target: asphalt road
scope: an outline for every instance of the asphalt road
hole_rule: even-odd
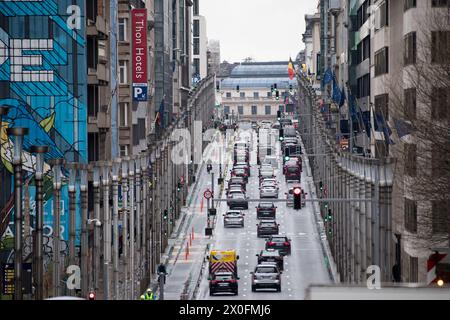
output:
[[[225,202],[221,202],[218,211],[218,217],[214,232],[214,236],[210,241],[212,249],[222,250],[235,249],[240,257],[238,261],[239,293],[238,297],[226,294],[209,297],[208,273],[206,272],[201,282],[200,289],[197,299],[201,300],[212,299],[222,299],[265,300],[269,299],[290,300],[299,300],[304,299],[306,288],[311,284],[324,284],[331,283],[324,259],[324,254],[321,247],[319,237],[312,212],[312,203],[307,202],[305,207],[300,210],[295,210],[281,202],[277,203],[277,221],[280,225],[280,234],[284,234],[291,238],[292,254],[284,258],[284,270],[281,276],[281,293],[271,289],[251,292],[251,273],[257,263],[256,254],[264,248],[265,240],[256,236],[256,203],[250,203],[249,210],[245,210],[245,228],[224,228],[222,215],[228,208]],[[256,163],[256,152],[257,140],[255,131],[251,131],[253,147],[251,151],[251,175],[247,188],[247,196],[254,199],[259,197],[258,167]],[[281,170],[282,166],[282,161],[280,156],[276,174],[280,185],[279,198],[284,198],[288,188]],[[305,167],[302,176],[302,188],[306,188],[304,184],[306,172]],[[225,198],[224,193],[221,198]]]

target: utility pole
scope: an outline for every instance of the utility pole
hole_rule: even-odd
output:
[[[135,173],[136,189],[135,187],[136,193],[136,214],[135,218],[136,232],[136,254],[137,276],[138,290],[140,290],[141,270],[141,246],[140,248],[141,240],[141,205],[142,201],[141,194],[141,169],[140,156],[135,156]]]
[[[77,164],[75,163],[67,163],[65,167],[69,172],[69,182],[68,186],[69,202],[69,258],[68,265],[76,265],[75,258],[75,244],[76,230],[75,226],[76,204],[76,190]],[[70,288],[69,293],[73,297],[75,294],[75,290]]]
[[[100,265],[100,226],[94,223],[94,235],[93,258],[93,272],[94,282],[93,280],[94,290],[97,292],[99,289]],[[97,219],[97,221],[100,221],[100,171],[101,169],[98,161],[93,168],[93,179],[94,201],[94,219]]]
[[[214,198],[214,173],[215,172],[211,171],[211,184],[212,188],[211,186],[212,195]],[[214,209],[214,201],[212,201],[211,208]]]
[[[104,275],[103,279],[104,291],[104,300],[110,300],[110,282],[111,280],[110,275],[111,253],[111,222],[110,215],[111,217],[109,202],[109,192],[110,182],[109,177],[111,166],[111,162],[105,160],[102,164],[102,175],[103,197],[103,214],[104,212],[103,221],[103,242],[104,246],[103,250],[104,254]]]

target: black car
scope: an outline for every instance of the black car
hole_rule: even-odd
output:
[[[291,253],[291,239],[285,236],[279,235],[273,235],[266,239],[265,249],[275,249],[279,251],[281,255],[290,255]]]
[[[217,272],[211,276],[209,283],[210,296],[211,296],[217,293],[233,293],[234,295],[238,295],[238,278],[235,277],[234,273],[230,272]]]
[[[273,202],[262,202],[256,207],[257,213],[257,219],[271,219],[271,220],[276,218],[276,211],[277,207],[275,206]]]
[[[261,220],[257,225],[257,237],[276,235],[279,233],[279,224],[274,220]]]
[[[227,204],[231,210],[236,209],[240,209],[247,210],[248,208],[248,203],[247,199],[243,193],[232,193],[227,199]]]
[[[283,255],[281,255],[279,251],[272,249],[267,249],[265,250],[261,250],[259,254],[255,254],[258,258],[258,264],[262,264],[264,262],[276,262],[277,265],[280,270],[284,270],[284,262],[283,264],[284,259]]]

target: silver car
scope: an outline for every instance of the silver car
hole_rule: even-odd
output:
[[[260,198],[278,198],[278,191],[276,187],[272,186],[263,186],[260,190]]]
[[[224,217],[224,227],[244,227],[244,218],[245,214],[244,214],[240,211],[235,210],[233,211],[229,211],[225,214],[223,215]]]
[[[263,288],[265,289],[270,288],[275,288],[279,293],[281,290],[281,275],[282,273],[275,264],[258,264],[255,268],[253,272],[251,272],[252,276],[252,292],[254,292],[258,289]]]

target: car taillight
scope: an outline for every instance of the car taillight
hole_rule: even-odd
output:
[[[275,243],[273,242],[269,242],[268,245],[271,246],[275,245]]]
[[[238,281],[235,279],[231,279],[233,280],[227,280],[227,282],[231,283],[235,283]]]
[[[286,246],[290,246],[290,242],[284,242],[285,247]]]
[[[211,284],[216,284],[220,281],[217,280],[211,280]]]

